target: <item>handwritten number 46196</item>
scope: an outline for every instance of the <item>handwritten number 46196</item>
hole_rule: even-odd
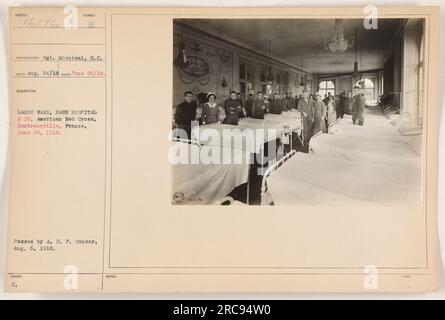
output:
[[[58,23],[56,18],[49,17],[39,18],[31,17],[26,19],[23,23],[23,27],[36,28],[60,28],[60,24]],[[78,12],[77,7],[71,5],[67,5],[69,6],[64,7],[64,14],[63,27],[66,29],[77,29],[78,25]]]
[[[38,28],[56,28],[60,27],[60,25],[56,23],[56,19],[54,18],[47,18],[37,19],[33,17],[29,17],[31,18],[28,18],[24,21],[23,26],[27,27]]]

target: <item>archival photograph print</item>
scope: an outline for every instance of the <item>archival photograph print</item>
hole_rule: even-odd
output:
[[[173,64],[172,129],[169,152],[172,174],[171,200],[173,205],[352,206],[418,206],[422,204],[422,155],[425,151],[423,128],[426,108],[424,93],[425,20],[417,18],[398,19],[173,19]]]
[[[439,107],[440,6],[377,6],[359,4],[348,7],[116,7],[14,7],[9,9],[8,63],[9,110],[8,201],[8,223],[5,247],[4,288],[6,292],[90,292],[212,295],[216,294],[357,293],[419,293],[436,291],[439,285],[438,216]],[[190,315],[189,309],[179,305],[169,314]]]

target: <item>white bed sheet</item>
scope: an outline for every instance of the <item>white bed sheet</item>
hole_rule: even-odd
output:
[[[400,135],[398,127],[391,125],[390,121],[384,115],[372,113],[368,111],[365,115],[365,122],[363,126],[353,125],[350,117],[346,117],[340,120],[329,129],[332,134],[321,134],[311,139],[309,149],[312,154],[353,161],[365,162],[380,165],[393,166],[418,170],[421,166],[421,158],[418,150],[413,147],[410,139],[406,136]],[[421,141],[421,134],[415,139]]]
[[[391,139],[375,141],[360,137],[325,134],[321,134],[311,139],[309,149],[310,153],[315,155],[328,157],[336,159],[355,161],[378,165],[383,165],[393,167],[398,167],[408,169],[419,170],[421,166],[421,157],[415,153],[411,146],[404,142],[398,141],[392,141]]]
[[[398,128],[389,124],[387,125],[371,126],[373,125],[361,126],[353,125],[351,120],[341,119],[335,124],[331,126],[329,131],[331,134],[349,136],[371,140],[378,142],[379,141],[389,141],[387,140],[404,142],[404,137],[399,134]]]
[[[236,187],[248,181],[249,167],[248,159],[246,159],[243,150],[224,147],[214,147],[200,146],[178,142],[173,142],[171,146],[175,152],[182,152],[189,155],[188,160],[193,155],[199,159],[199,154],[206,154],[212,157],[212,153],[218,151],[220,158],[220,164],[172,164],[172,204],[213,204],[231,192]],[[232,161],[238,157],[244,160],[237,164],[225,164],[223,156],[223,152],[230,152]]]
[[[302,153],[297,153],[274,172],[267,179],[268,191],[275,205],[323,205],[327,206],[344,205],[393,205],[408,206],[421,204],[421,170],[409,170],[385,166],[373,165],[368,163],[329,158]]]
[[[238,127],[241,128],[245,129],[245,128],[254,130],[259,129],[269,130],[271,129],[276,130],[276,131],[279,137],[282,133],[283,133],[284,129],[281,122],[276,121],[270,122],[262,119],[248,118],[241,118],[238,123]]]
[[[300,112],[299,112],[295,110],[293,111],[285,111],[280,115],[271,114],[269,113],[264,115],[264,119],[265,123],[277,123],[282,129],[286,126],[288,127],[290,131],[297,131],[302,129],[301,116]]]
[[[215,145],[228,147],[238,149],[245,150],[251,153],[261,153],[264,143],[275,140],[280,137],[280,132],[274,127],[260,127],[256,128],[251,125],[251,126],[220,124],[211,124],[209,125],[204,125],[196,127],[192,130],[192,140],[204,145],[211,146],[215,146]],[[205,130],[215,130],[220,138],[217,142],[211,139],[205,139],[206,134]],[[257,135],[255,131],[250,133],[245,130],[255,130],[257,129],[263,129],[265,130],[263,135]],[[229,133],[233,138],[227,142],[223,140],[224,132]]]

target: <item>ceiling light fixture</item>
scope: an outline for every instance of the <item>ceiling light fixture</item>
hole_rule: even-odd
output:
[[[357,34],[357,28],[355,28],[355,38],[354,42],[355,48],[355,59],[354,64],[353,75],[354,77],[358,77],[359,75],[358,67],[357,56],[358,45]]]
[[[300,82],[300,86],[305,86],[305,79],[303,75],[304,74],[302,74]],[[301,59],[301,69],[304,70],[303,59]]]
[[[273,82],[274,78],[273,77],[271,65],[271,40],[269,40],[269,68],[267,78],[266,80],[269,82]]]
[[[343,19],[335,19],[334,21],[335,27],[335,31],[334,35],[327,45],[325,45],[325,49],[329,50],[333,53],[341,53],[345,52],[348,48],[352,48],[353,46],[353,42],[346,40],[344,36],[343,27]]]

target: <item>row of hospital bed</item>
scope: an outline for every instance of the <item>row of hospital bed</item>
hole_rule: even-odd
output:
[[[292,141],[290,137],[294,132],[302,142],[302,125],[300,113],[296,111],[287,111],[280,115],[266,114],[264,119],[241,118],[237,126],[217,123],[197,126],[192,129],[190,140],[172,139],[169,157],[172,164],[172,204],[219,204],[225,202],[229,193],[238,186],[246,184],[247,188],[247,205],[249,201],[249,187],[250,169],[254,161],[270,164],[277,159],[268,162],[261,158],[265,158],[265,145],[275,146],[276,141],[280,141],[280,145],[287,144],[292,148]]]
[[[354,126],[349,115],[329,127],[329,133],[318,133],[310,139],[308,154],[293,151],[269,167],[263,178],[261,200],[263,205],[325,205],[329,206],[344,205],[420,205],[422,200],[421,184],[422,174],[421,148],[422,144],[422,129],[417,127],[409,127],[402,121],[395,122],[371,112],[365,114],[365,126]]]

